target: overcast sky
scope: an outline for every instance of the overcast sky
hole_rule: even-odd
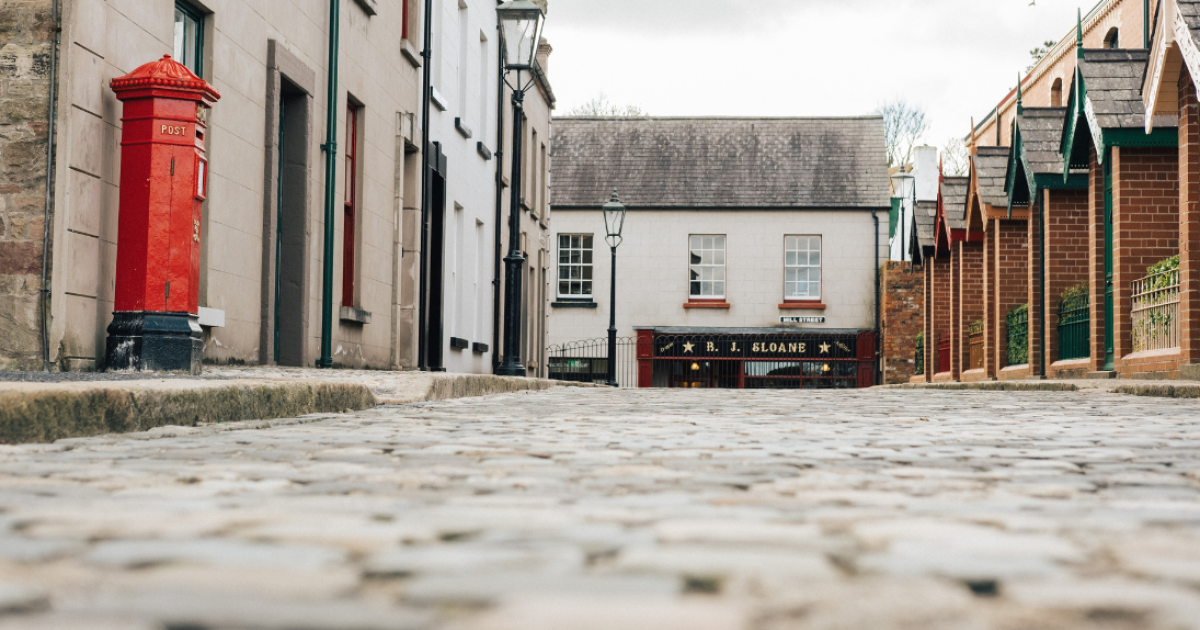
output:
[[[941,147],[950,136],[966,136],[972,115],[980,121],[1016,83],[1018,73],[1030,64],[1029,50],[1046,40],[1059,40],[1074,28],[1077,7],[1089,11],[1096,0],[1016,0],[550,0],[545,34],[554,48],[549,72],[561,115],[603,91],[616,105],[635,104],[653,115],[815,116],[868,114],[883,101],[900,96],[927,109],[932,125],[927,141]]]

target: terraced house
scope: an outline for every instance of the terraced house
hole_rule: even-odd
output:
[[[497,342],[500,244],[509,242],[506,192],[511,180],[513,123],[504,69],[496,1],[478,0],[46,0],[4,4],[0,104],[0,149],[6,162],[0,175],[0,368],[96,370],[114,366],[114,353],[133,328],[164,326],[198,344],[198,359],[214,363],[342,366],[492,372]],[[546,45],[521,84],[529,88],[521,130],[525,139],[523,197],[525,258],[538,264],[526,295],[526,356],[541,350],[548,205],[547,157],[553,95],[545,69],[551,49]],[[140,263],[118,262],[118,242],[141,229],[143,243],[167,242],[158,219],[128,222],[138,190],[153,189],[162,181],[189,178],[196,215],[170,224],[170,247],[143,247]],[[201,101],[163,124],[150,139],[138,136],[147,117],[162,116],[170,89]],[[196,159],[161,161],[151,148],[142,170],[128,155],[150,145],[194,152]],[[122,307],[121,274],[141,270],[138,308]],[[423,119],[425,82],[429,82],[429,120]]]
[[[1200,2],[1107,0],[1082,17],[1074,28],[970,134],[971,169],[968,190],[946,208],[965,205],[965,225],[957,234],[950,224],[948,251],[933,242],[926,262],[926,342],[921,353],[925,368],[917,381],[1002,380],[1033,378],[1200,378],[1200,231],[1196,204],[1200,201],[1194,73],[1200,66],[1194,33],[1200,25]],[[982,278],[968,275],[969,261],[981,240]]]

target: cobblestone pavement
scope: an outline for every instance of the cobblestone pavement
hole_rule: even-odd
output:
[[[53,445],[0,447],[0,628],[28,630],[443,629],[456,630],[829,629],[1119,629],[1200,628],[1200,405],[1195,402],[1136,398],[1104,393],[1013,393],[883,390],[838,393],[558,389],[310,418],[269,428],[167,428],[136,435],[62,441]]]

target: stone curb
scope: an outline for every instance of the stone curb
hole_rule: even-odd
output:
[[[1200,385],[1181,385],[1159,384],[1148,385],[1136,384],[1118,386],[1111,391],[1115,393],[1149,397],[1186,398],[1195,399],[1200,397]]]
[[[1071,392],[1080,391],[1079,387],[1073,384],[1059,383],[998,382],[980,382],[978,383],[937,383],[929,384],[913,383],[878,386],[877,389],[920,389],[997,391],[1030,392]]]
[[[400,378],[401,388],[378,396],[367,385],[349,380],[300,378],[296,379],[258,378],[215,380],[196,379],[120,381],[82,381],[51,383],[0,382],[0,444],[45,443],[63,439],[140,432],[163,426],[191,426],[296,417],[312,414],[358,411],[381,405],[396,405],[526,391],[540,391],[560,386],[602,387],[598,385],[489,375],[404,373]]]
[[[377,406],[377,400],[368,388],[360,384],[309,380],[280,381],[266,380],[165,380],[145,381],[42,383],[0,383],[0,441],[11,444],[54,441],[60,439],[142,431],[165,425],[194,426],[201,424],[290,417],[316,413],[356,411]]]

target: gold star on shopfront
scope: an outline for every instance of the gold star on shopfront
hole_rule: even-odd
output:
[[[821,354],[828,354],[830,350],[831,346],[827,343],[822,343],[821,345],[820,343]]]
[[[693,343],[688,342],[683,345],[684,351],[686,353],[691,353],[693,350],[695,346]]]

